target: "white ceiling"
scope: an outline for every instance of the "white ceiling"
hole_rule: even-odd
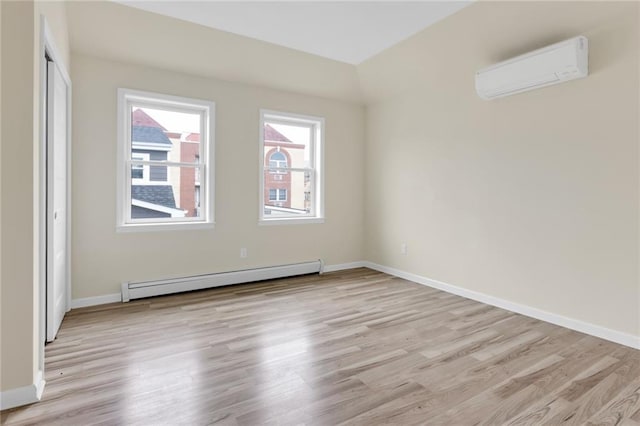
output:
[[[144,10],[161,14],[279,45],[350,64],[358,64],[470,4],[474,0],[462,1],[391,1],[384,2],[368,1],[233,1],[115,0],[121,3]]]

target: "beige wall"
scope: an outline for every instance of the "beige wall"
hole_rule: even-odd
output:
[[[36,48],[39,48],[40,40],[40,17],[45,16],[50,28],[58,50],[58,53],[68,72],[70,65],[70,47],[67,17],[67,3],[63,1],[47,0],[35,2],[36,44]]]
[[[72,57],[74,90],[73,151],[73,299],[119,293],[121,281],[165,278],[311,260],[321,258],[329,265],[361,260],[363,255],[363,199],[364,109],[357,105],[187,75],[159,69],[116,62],[73,53]],[[116,233],[116,89],[124,87],[216,101],[215,228],[211,230],[129,233]],[[258,226],[259,164],[259,108],[326,117],[325,148],[326,220],[324,224],[308,224],[289,226]],[[240,259],[240,247],[248,248],[249,258]]]
[[[3,118],[2,137],[2,266],[2,345],[1,386],[3,390],[31,384],[34,379],[35,330],[37,318],[33,308],[37,295],[36,280],[33,273],[34,249],[33,213],[34,209],[33,191],[34,185],[33,168],[34,148],[33,109],[34,83],[33,79],[34,59],[33,43],[34,37],[34,9],[32,3],[2,2],[2,89]],[[9,160],[22,157],[23,163]],[[20,176],[20,181],[14,178]]]
[[[2,190],[2,183],[3,181],[0,167],[0,391],[2,390],[2,365],[3,349],[2,338],[3,332],[1,323],[5,323],[2,316],[3,307],[2,288],[2,233]],[[0,4],[0,166],[2,165],[2,110],[2,7]]]
[[[467,8],[359,66],[364,93],[371,102],[367,109],[366,184],[366,256],[368,260],[472,290],[632,335],[640,335],[638,256],[639,207],[638,4],[606,2],[479,2]],[[495,62],[582,33],[590,42],[590,76],[585,79],[494,101],[483,101],[474,93],[474,71]],[[400,255],[400,243],[408,243],[408,255]]]
[[[2,5],[2,106],[3,116],[1,156],[2,208],[1,224],[2,240],[1,302],[1,342],[0,391],[32,385],[42,364],[40,333],[40,298],[39,241],[37,232],[38,212],[40,208],[38,156],[39,136],[40,16],[46,15],[63,61],[68,68],[69,51],[64,4],[57,2],[40,3],[3,1]]]
[[[127,63],[147,65],[167,70],[288,91],[360,103],[361,97],[355,68],[351,65],[249,38],[125,6],[109,1],[73,1],[66,4],[69,16],[72,51],[87,55],[118,60]]]

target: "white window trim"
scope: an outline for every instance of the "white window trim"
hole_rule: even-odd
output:
[[[118,88],[118,95],[117,180],[116,200],[117,216],[116,231],[123,232],[200,229],[214,227],[214,179],[213,166],[215,162],[215,103],[210,101],[135,90],[123,88]],[[205,207],[204,211],[205,215],[201,218],[176,217],[159,219],[131,219],[131,186],[132,182],[130,166],[131,161],[131,116],[128,112],[131,103],[140,106],[202,114],[201,127],[200,158],[209,161],[202,161],[200,172],[200,207]],[[183,163],[163,162],[166,166],[181,166]],[[166,185],[168,182],[159,182]]]
[[[272,218],[260,221],[259,226],[284,225],[291,225],[314,224],[321,224],[325,222],[324,218],[309,217],[307,216],[300,218],[287,217],[279,218]]]
[[[259,225],[282,225],[312,223],[324,223],[325,216],[324,211],[325,206],[324,191],[324,151],[325,119],[321,117],[264,109],[260,109],[259,148]],[[280,122],[284,124],[293,124],[310,126],[316,132],[312,132],[311,162],[313,166],[314,175],[311,179],[311,191],[314,195],[312,203],[312,212],[306,215],[278,217],[273,218],[264,216],[265,197],[264,192],[265,151],[264,138],[264,128],[265,120],[271,122]],[[301,171],[305,169],[287,168],[286,171]]]

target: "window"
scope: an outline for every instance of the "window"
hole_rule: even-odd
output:
[[[281,151],[276,151],[271,154],[269,162],[269,167],[273,173],[287,173],[279,169],[287,169],[287,161],[286,157]]]
[[[323,145],[324,118],[320,118],[263,110],[261,114],[260,133],[261,160],[260,187],[260,224],[315,223],[323,222]]]
[[[131,168],[131,177],[133,181],[139,180],[144,181],[146,175],[148,178],[148,166],[145,166],[144,163],[134,163]],[[136,153],[132,153],[132,160],[137,161],[149,161],[149,155],[147,154]]]
[[[287,189],[269,189],[269,201],[286,201],[287,199]]]
[[[209,162],[213,147],[213,124],[214,106],[212,102],[123,89],[118,89],[118,120],[119,124],[118,151],[118,220],[117,227],[119,231],[187,228],[213,225],[213,175]]]

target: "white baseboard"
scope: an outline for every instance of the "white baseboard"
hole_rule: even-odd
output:
[[[71,300],[71,309],[75,309],[79,308],[99,305],[118,302],[122,302],[121,293],[115,293],[99,296],[91,297],[75,299]]]
[[[617,343],[636,349],[640,349],[640,336],[636,336],[604,327],[552,313],[529,306],[520,304],[478,292],[466,289],[411,273],[370,262],[364,261],[363,266],[427,286],[510,311],[584,333],[593,336]]]
[[[358,268],[365,267],[367,262],[361,261],[355,261],[357,262],[344,263],[340,264],[328,265],[324,265],[321,273],[325,273],[338,271]]]
[[[43,377],[43,373],[40,369],[37,374],[35,382],[33,384],[22,387],[0,392],[0,410],[8,409],[37,402],[41,399],[44,390],[45,382]]]
[[[323,265],[322,272],[330,272],[365,267],[399,277],[411,281],[493,306],[577,331],[640,350],[640,337],[560,315],[529,306],[520,304],[432,279],[408,272],[367,261],[357,261],[348,263],[329,265]],[[121,293],[115,293],[106,295],[72,300],[72,309],[109,303],[121,302]]]

